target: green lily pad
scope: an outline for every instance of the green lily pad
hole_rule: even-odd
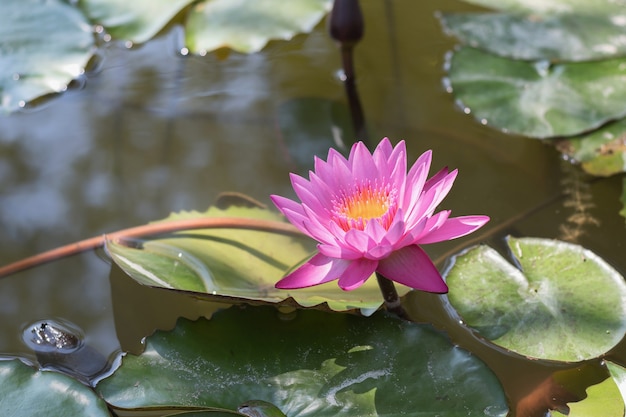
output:
[[[193,322],[181,319],[173,332],[158,332],[147,338],[145,352],[139,356],[127,355],[119,369],[112,376],[98,383],[97,390],[112,406],[127,410],[162,406],[211,407],[234,410],[243,402],[253,399],[269,402],[290,417],[322,416],[378,416],[401,415],[410,416],[437,415],[442,417],[474,415],[506,416],[507,411],[506,400],[500,384],[492,372],[476,357],[450,343],[447,338],[426,325],[419,325],[394,318],[382,312],[367,318],[354,315],[330,313],[312,310],[299,310],[292,320],[281,318],[273,307],[250,307],[243,309],[235,307],[215,314],[212,319]]]
[[[114,38],[132,41],[134,43],[144,43],[153,37],[160,31],[183,9],[194,1],[192,0],[136,0],[132,1],[122,0],[79,0],[79,6],[92,21],[104,27],[107,32]]]
[[[585,61],[612,58],[626,55],[626,44],[623,40],[626,15],[615,15],[612,7],[610,11],[594,10],[592,14],[579,14],[576,10],[566,13],[539,15],[534,11],[529,14],[489,13],[469,13],[445,14],[441,16],[442,23],[447,32],[466,44],[503,57],[526,60],[575,61]]]
[[[577,402],[568,403],[569,409],[569,414],[563,414],[557,411],[551,411],[548,416],[553,417],[623,417],[625,410],[623,401],[619,390],[613,378],[607,378],[602,382],[587,388],[587,398]]]
[[[457,257],[447,275],[449,289],[448,300],[467,324],[498,345],[528,357],[567,361],[578,361],[600,356],[616,345],[626,333],[626,284],[623,277],[597,255],[577,245],[553,240],[533,238],[509,238],[508,243],[514,264],[510,263],[493,249],[487,246],[478,246]]]
[[[189,14],[186,26],[186,44],[191,52],[201,54],[223,47],[227,47],[239,52],[250,53],[259,51],[272,39],[282,39],[289,40],[298,33],[311,31],[314,27],[331,8],[332,0],[208,0],[196,4]]]
[[[623,409],[626,402],[626,369],[624,367],[609,361],[607,361],[606,364],[612,378],[617,385],[621,396],[621,401]]]
[[[84,69],[94,52],[94,37],[89,23],[79,10],[60,0],[51,0],[43,2],[36,0],[3,0],[0,6],[0,79],[0,111],[9,112],[21,108],[34,99],[46,95],[65,91],[69,83],[83,73]]]
[[[17,360],[0,361],[0,414],[4,416],[75,416],[106,417],[110,416],[106,405],[102,399],[92,390],[78,381],[60,373],[48,371],[40,371],[30,367]]]
[[[599,11],[605,13],[618,15],[622,10],[622,4],[613,0],[552,0],[548,1],[526,0],[464,0],[465,2],[497,10],[513,12],[520,12],[541,14],[560,13],[573,13],[590,14]]]
[[[559,140],[556,144],[557,148],[566,156],[581,164],[582,168],[587,172],[596,176],[609,176],[626,171],[626,120],[620,120],[590,133],[575,137]]]
[[[306,307],[327,305],[330,309],[338,311],[360,309],[365,314],[370,314],[381,306],[383,301],[376,280],[372,279],[355,291],[344,292],[333,282],[310,288],[294,290],[275,289],[274,285],[292,268],[309,258],[315,250],[315,242],[304,236],[289,236],[276,231],[266,231],[220,228],[183,231],[165,237],[144,242],[141,248],[135,248],[112,241],[107,243],[107,249],[115,262],[131,277],[142,284],[176,290],[191,291],[204,296],[258,301],[265,303],[279,303],[292,299],[300,305]],[[232,206],[226,209],[212,207],[206,212],[184,212],[173,214],[164,221],[205,218],[242,218],[263,220],[284,225],[284,218],[279,213],[260,208]],[[409,287],[397,286],[400,295],[409,291]]]
[[[532,63],[513,60],[496,56],[474,48],[462,47],[453,54],[449,62],[449,83],[458,102],[479,121],[508,132],[539,138],[575,135],[598,127],[610,120],[624,117],[626,111],[626,58],[601,61],[551,65],[547,62]]]

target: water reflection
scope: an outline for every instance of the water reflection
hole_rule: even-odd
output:
[[[336,77],[340,64],[335,45],[327,36],[323,23],[312,35],[270,44],[264,52],[247,56],[233,53],[223,61],[212,55],[202,57],[180,56],[180,31],[176,28],[156,40],[130,50],[113,42],[104,45],[93,72],[85,74],[86,84],[51,100],[41,107],[0,118],[0,263],[4,264],[74,241],[167,217],[171,211],[207,208],[221,191],[239,191],[267,203],[269,194],[289,195],[291,191],[287,173],[292,170],[306,171],[318,146],[289,147],[285,144],[311,141],[322,132],[332,131],[331,118],[313,117],[313,123],[290,136],[280,126],[280,116],[298,100],[311,99],[328,109],[335,102],[345,102],[342,84]],[[401,0],[392,2],[361,2],[368,26],[355,57],[362,103],[373,139],[388,136],[394,141],[406,139],[410,160],[432,147],[436,169],[445,165],[461,170],[456,186],[444,204],[456,214],[487,213],[493,218],[485,232],[556,238],[564,235],[563,225],[577,224],[581,208],[586,219],[598,220],[580,224],[575,238],[619,269],[626,272],[624,219],[619,216],[619,178],[590,181],[584,177],[567,184],[578,168],[559,163],[559,153],[537,141],[505,135],[473,121],[457,109],[442,85],[444,54],[455,42],[442,34],[434,10],[457,11],[471,7],[451,0],[428,2]],[[192,304],[191,312],[182,309],[186,302],[178,301],[164,310],[160,296],[120,289],[118,281],[109,282],[110,267],[92,252],[0,280],[0,353],[38,360],[21,338],[24,326],[52,316],[72,321],[85,332],[85,343],[107,359],[123,345],[139,352],[142,338],[158,327],[172,326],[178,314],[203,315],[203,307]],[[510,382],[511,398],[524,400],[555,372],[550,368],[522,381]],[[428,247],[428,251],[444,265],[446,255],[470,243],[466,240]],[[586,205],[569,205],[562,197],[564,184],[575,189],[569,195]],[[123,301],[112,305],[111,293]]]

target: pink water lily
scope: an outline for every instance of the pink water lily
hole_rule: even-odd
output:
[[[486,216],[476,215],[451,218],[448,210],[433,213],[451,188],[458,170],[448,172],[446,167],[427,180],[432,154],[430,150],[421,155],[407,173],[406,145],[403,140],[394,147],[385,137],[372,154],[361,141],[353,146],[347,159],[334,149],[330,150],[326,161],[315,158],[314,172],[309,172],[309,181],[295,174],[290,174],[293,188],[301,203],[276,195],[271,196],[275,205],[300,231],[318,241],[318,253],[276,284],[277,288],[286,289],[305,288],[337,279],[340,289],[351,290],[358,288],[375,272],[391,280],[419,290],[438,293],[447,292],[447,287],[439,272],[420,245],[453,239],[469,234],[482,226],[490,219]]]

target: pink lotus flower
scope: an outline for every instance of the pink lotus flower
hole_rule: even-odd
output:
[[[438,293],[447,292],[447,287],[439,272],[420,245],[453,239],[469,234],[482,226],[490,219],[486,216],[466,216],[450,218],[450,211],[433,212],[449,191],[457,174],[457,169],[449,173],[446,167],[427,180],[432,151],[423,153],[407,173],[406,147],[403,140],[394,148],[385,137],[371,155],[362,141],[354,145],[347,160],[336,150],[330,149],[326,162],[315,157],[315,172],[309,172],[309,181],[295,174],[291,174],[291,182],[301,203],[276,195],[271,196],[275,205],[300,231],[318,241],[318,253],[301,266],[278,282],[275,287],[283,289],[305,288],[338,279],[338,285],[344,290],[358,289],[375,271],[391,280],[419,290]]]

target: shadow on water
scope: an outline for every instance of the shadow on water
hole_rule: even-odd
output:
[[[98,72],[87,76],[87,84],[51,100],[39,108],[0,117],[0,264],[5,264],[66,243],[167,217],[171,211],[207,208],[221,191],[237,191],[269,204],[269,194],[291,195],[288,172],[294,168],[294,161],[312,160],[312,155],[289,155],[289,151],[312,152],[301,145],[309,140],[307,131],[282,134],[280,124],[298,125],[300,111],[284,115],[285,103],[311,99],[329,103],[345,102],[343,87],[337,76],[340,66],[337,48],[321,23],[314,32],[287,42],[272,42],[263,52],[247,56],[232,53],[228,58],[178,56],[180,34],[177,27],[148,43],[130,50],[116,43],[105,45]],[[554,149],[534,140],[509,136],[478,123],[458,109],[442,83],[444,55],[455,43],[443,35],[434,12],[470,10],[469,6],[453,1],[363,1],[366,33],[354,52],[358,86],[372,141],[387,135],[395,142],[405,138],[411,161],[428,148],[434,151],[433,169],[446,165],[461,171],[453,191],[443,204],[456,214],[485,213],[493,219],[476,239],[494,242],[508,234],[572,240],[599,254],[621,272],[626,271],[624,219],[618,215],[620,180],[615,178],[590,180],[577,167],[563,161]],[[114,360],[122,345],[129,351],[140,351],[142,338],[157,328],[170,328],[179,314],[191,318],[208,315],[219,306],[138,286],[92,252],[0,279],[0,353],[44,364],[56,361],[28,347],[23,333],[45,323],[71,323],[84,333],[83,348],[100,359],[103,369]],[[546,407],[557,407],[584,396],[584,388],[608,376],[598,360],[568,365],[525,359],[487,344],[457,322],[436,295],[411,293],[420,309],[408,313],[418,321],[428,321],[449,333],[453,341],[483,359],[499,377],[520,416],[542,416]],[[449,255],[474,242],[469,238],[426,247],[441,269]],[[317,128],[334,134],[325,117]],[[612,355],[625,358],[626,347],[619,346]]]

